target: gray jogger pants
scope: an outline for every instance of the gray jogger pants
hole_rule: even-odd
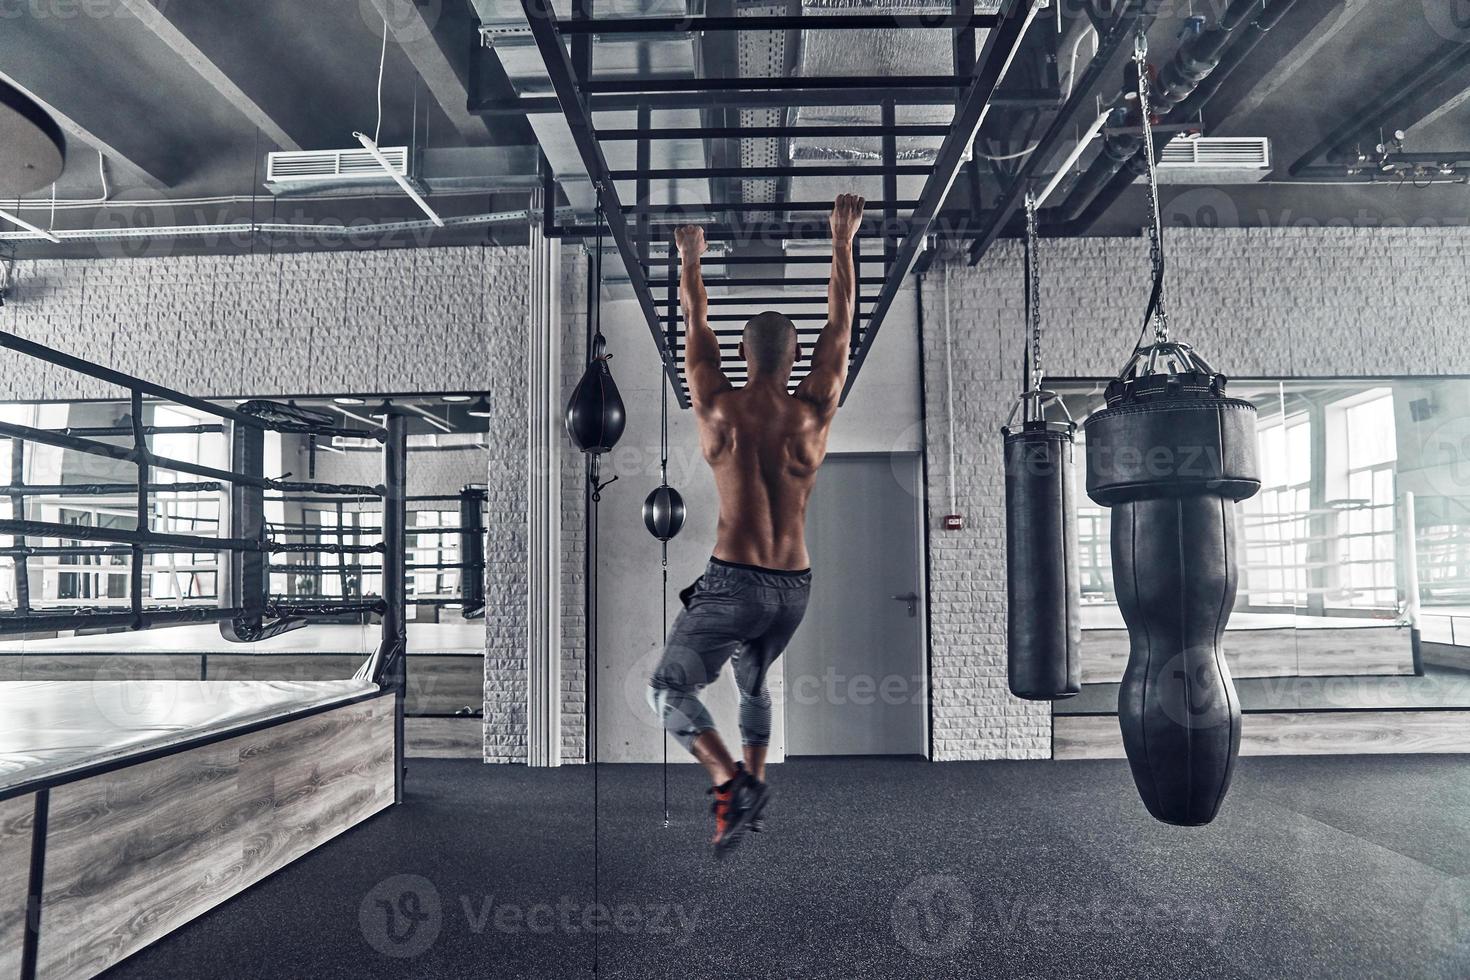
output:
[[[782,571],[711,559],[703,575],[679,595],[685,606],[673,625],[662,660],[650,679],[649,700],[667,730],[688,750],[698,734],[716,727],[698,694],[716,678],[725,662],[733,659],[740,702],[739,719],[743,745],[768,745],[771,728],[771,698],[765,682],[767,671],[787,646],[804,617],[810,591],[811,571]]]

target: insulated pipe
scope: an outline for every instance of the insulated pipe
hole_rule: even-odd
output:
[[[1264,36],[1292,7],[1296,0],[1280,0],[1267,4],[1261,13],[1223,56],[1217,54],[1214,66],[1197,81],[1192,91],[1183,93],[1177,90],[1156,104],[1162,119],[1165,113],[1180,119],[1186,119],[1196,115],[1230,75],[1249,55]],[[1116,153],[1107,157],[1099,156],[1067,198],[1074,202],[1067,210],[1064,222],[1048,227],[1050,234],[1071,235],[1082,233],[1108,209],[1137,176],[1137,171],[1126,163],[1116,163]],[[1221,19],[1221,27],[1232,14],[1243,17],[1260,4],[1237,0]],[[1202,41],[1206,51],[1237,35],[1233,31],[1225,37]],[[1138,145],[1129,160],[1135,160],[1142,144]],[[1165,143],[1159,143],[1155,152],[1161,154]],[[1163,87],[1165,74],[1161,72],[1159,88]],[[1240,20],[1233,20],[1233,26],[1238,30]],[[1200,38],[1205,38],[1213,32],[1205,32]],[[1181,69],[1180,82],[1185,77]]]
[[[1200,31],[1184,41],[1174,55],[1160,70],[1155,90],[1151,95],[1153,109],[1161,116],[1190,95],[1217,67],[1234,30],[1250,15],[1262,6],[1262,0],[1236,0],[1220,17],[1215,27]]]

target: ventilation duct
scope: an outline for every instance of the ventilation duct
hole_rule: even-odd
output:
[[[1253,183],[1262,180],[1272,169],[1269,139],[1253,137],[1190,137],[1182,135],[1173,139],[1164,147],[1158,167],[1158,179],[1160,183],[1188,184],[1193,183],[1223,184],[1228,183]]]
[[[406,147],[381,147],[393,172],[406,179],[423,192],[457,193],[510,191],[540,187],[535,146],[494,146],[433,148],[412,155]],[[269,153],[267,157],[266,186],[273,194],[362,194],[365,188],[394,189],[395,181],[365,148],[356,149]]]
[[[785,31],[741,31],[737,37],[737,77],[748,78],[785,76],[788,62],[787,40],[790,35]],[[783,139],[779,138],[746,138],[739,141],[740,166],[744,169],[782,166]],[[776,200],[779,188],[778,181],[769,177],[740,180],[741,201],[748,203],[771,203]],[[780,108],[739,109],[739,125],[743,128],[767,128],[783,125],[785,110]],[[788,12],[785,3],[756,2],[737,5],[736,11],[739,17],[784,15]],[[747,216],[754,221],[770,220],[771,212],[759,212]]]
[[[954,48],[950,29],[918,30],[826,31],[814,27],[803,32],[799,73],[804,76],[954,75]],[[881,160],[881,138],[793,138],[791,142],[790,156],[794,163],[841,160],[865,164]],[[929,0],[803,0],[803,16],[862,13],[951,14],[951,4]],[[805,106],[795,111],[795,125],[880,125],[881,109],[875,106]],[[900,124],[949,124],[953,118],[953,105],[898,105],[895,120]],[[900,137],[897,142],[898,158],[912,162],[931,162],[942,141],[941,137]],[[832,188],[832,178],[793,178],[789,194],[793,199],[822,200]],[[841,190],[861,193],[871,201],[882,198],[882,177],[853,177],[844,182]],[[924,178],[908,176],[898,178],[898,197],[908,199],[918,197]],[[978,0],[976,13],[998,12],[999,0]],[[977,49],[983,42],[984,31],[977,31]]]

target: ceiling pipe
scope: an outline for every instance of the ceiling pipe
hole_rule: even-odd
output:
[[[453,228],[482,226],[527,221],[530,213],[522,210],[445,218],[439,226],[428,220],[390,222],[367,225],[298,224],[292,223],[247,223],[206,224],[158,227],[142,226],[101,230],[95,229],[59,230],[53,233],[31,227],[26,231],[0,233],[0,241],[34,241],[41,238],[56,244],[124,239],[156,238],[165,239],[216,235],[259,234],[358,236],[425,230],[435,227]]]
[[[1068,237],[1084,234],[1117,200],[1134,181],[1140,166],[1141,140],[1130,134],[1128,138],[1137,144],[1132,155],[1119,163],[1122,147],[1105,161],[1101,156],[1068,197],[1072,202],[1064,222],[1048,223],[1044,230],[1050,235]],[[1217,61],[1215,67],[1167,115],[1183,120],[1197,115],[1224,82],[1253,52],[1262,39],[1293,7],[1297,0],[1277,0],[1266,4],[1262,12]],[[1159,141],[1154,149],[1157,162],[1168,141]],[[1166,114],[1160,113],[1161,121],[1165,121]]]
[[[1155,116],[1161,119],[1192,92],[1219,67],[1223,50],[1235,30],[1249,14],[1261,7],[1262,0],[1235,0],[1221,16],[1215,28],[1191,34],[1161,70],[1154,88],[1159,100],[1153,107]],[[1138,133],[1122,133],[1105,136],[1102,152],[1069,192],[1067,200],[1073,202],[1066,214],[1068,220],[1076,220],[1093,200],[1139,156],[1143,143]],[[1114,125],[1137,124],[1136,85],[1132,81],[1132,62],[1127,70],[1130,80],[1112,103]]]
[[[1113,8],[1113,21],[1097,24],[1100,33],[1098,50],[1072,86],[1072,93],[1053,118],[1050,126],[1003,190],[994,207],[986,213],[980,232],[973,235],[968,250],[968,262],[972,266],[979,262],[1002,233],[1021,204],[1024,196],[1062,145],[1074,137],[1073,121],[1085,107],[1092,112],[1105,76],[1120,52],[1128,46],[1140,26],[1146,31],[1158,15],[1161,0],[1128,1]],[[933,249],[925,252],[926,259],[937,254]]]

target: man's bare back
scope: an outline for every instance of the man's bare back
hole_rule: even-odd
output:
[[[687,226],[675,233],[682,260],[682,303],[686,321],[686,366],[704,454],[714,473],[721,505],[714,556],[721,560],[771,569],[806,569],[810,564],[804,537],[805,511],[817,470],[825,457],[827,440],[846,378],[855,286],[850,243],[863,214],[863,198],[840,194],[832,212],[833,262],[828,294],[828,320],[812,354],[810,372],[791,394],[788,389],[791,367],[800,354],[794,327],[778,314],[761,314],[747,328],[739,354],[748,362],[748,382],[737,390],[723,373],[717,339],[707,324],[707,301],[698,258],[705,248],[702,229]],[[746,348],[773,341],[784,330],[791,334],[792,354]],[[760,336],[751,336],[757,326],[765,327]]]
[[[667,732],[702,763],[713,781],[716,857],[735,847],[747,829],[760,830],[770,790],[765,781],[765,761],[772,730],[772,702],[765,675],[796,633],[806,610],[812,578],[804,536],[805,510],[846,379],[854,297],[852,241],[863,212],[862,197],[840,195],[832,212],[833,257],[828,320],[814,349],[809,374],[791,391],[792,369],[800,354],[797,331],[789,319],[777,313],[758,313],[743,329],[739,355],[747,364],[747,384],[736,389],[724,373],[718,339],[708,325],[708,303],[699,260],[705,248],[703,230],[690,226],[676,231],[682,269],[681,296],[686,323],[686,372],[706,458],[715,474],[720,501],[717,542],[704,574],[679,595],[684,604],[649,683],[649,701]],[[742,760],[734,761],[699,695],[732,659],[736,668]]]

